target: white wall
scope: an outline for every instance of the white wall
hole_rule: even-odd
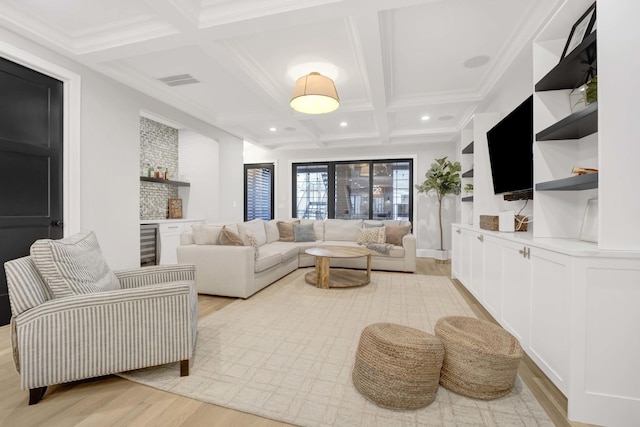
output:
[[[458,144],[454,141],[449,143],[431,143],[408,145],[369,147],[365,150],[358,147],[348,147],[337,149],[311,149],[305,150],[271,151],[245,143],[244,158],[245,163],[273,162],[275,166],[276,184],[275,195],[275,218],[288,218],[292,216],[292,201],[291,196],[292,180],[291,175],[292,163],[334,160],[364,160],[377,159],[410,158],[414,159],[414,184],[423,182],[425,173],[429,168],[434,159],[446,156],[455,161]],[[439,248],[439,232],[437,218],[437,199],[431,195],[418,194],[414,188],[414,207],[413,218],[414,232],[417,238],[417,246],[419,251]],[[445,249],[450,249],[450,223],[455,221],[457,206],[456,198],[448,196],[443,205],[443,215],[444,243]],[[424,251],[421,256],[427,256]]]
[[[79,194],[65,194],[65,198],[71,196],[78,207],[79,215],[70,223],[65,215],[65,229],[94,230],[109,264],[114,270],[139,266],[139,121],[141,111],[149,111],[179,123],[205,136],[225,143],[225,148],[235,155],[235,161],[242,177],[242,141],[172,107],[114,81],[56,53],[4,29],[0,29],[0,56],[6,57],[8,51],[20,52],[18,56],[25,58],[31,57],[50,63],[81,76],[80,141],[78,164],[64,166],[78,171],[68,179],[73,180],[71,187],[79,181]],[[242,182],[241,178],[225,182],[225,192],[220,194],[220,204],[229,204],[224,199],[232,194],[242,194]],[[27,59],[21,64],[29,66],[31,59]]]
[[[533,204],[530,200],[525,207],[525,201],[504,201],[502,195],[494,195],[488,152],[486,145],[486,132],[508,114],[533,93],[533,86],[532,43],[528,43],[501,77],[496,85],[477,110],[477,114],[490,113],[482,116],[486,121],[483,125],[485,136],[483,140],[484,146],[474,143],[475,150],[482,155],[474,155],[474,161],[483,163],[475,165],[474,175],[474,184],[478,181],[481,185],[474,188],[474,199],[485,201],[477,207],[477,202],[474,202],[474,222],[477,226],[479,222],[479,215],[496,215],[503,210],[514,210],[516,214],[521,211],[521,215],[531,215],[533,211]],[[477,193],[478,189],[482,190],[482,183],[486,184],[486,191],[482,194]]]
[[[180,176],[175,178],[190,182],[190,187],[179,187],[179,193],[183,201],[183,217],[188,218],[204,219],[208,223],[216,222],[219,217],[219,191],[220,183],[218,171],[219,157],[219,146],[217,142],[190,130],[182,129],[179,132],[179,144],[178,155]]]
[[[640,198],[638,194],[638,179],[636,175],[640,156],[640,128],[636,124],[640,110],[637,99],[638,87],[638,79],[637,72],[640,68],[640,57],[637,52],[640,38],[640,26],[634,21],[640,15],[640,2],[625,1],[627,2],[600,2],[597,7],[598,49],[598,82],[599,168],[603,170],[599,177],[599,236],[598,245],[600,249],[631,250],[640,250],[640,228],[636,218],[640,209]]]

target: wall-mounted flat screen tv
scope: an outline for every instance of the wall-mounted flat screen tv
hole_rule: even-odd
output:
[[[532,190],[533,184],[533,95],[531,95],[510,113],[487,132],[487,137],[489,156],[494,190],[494,194],[514,193]]]

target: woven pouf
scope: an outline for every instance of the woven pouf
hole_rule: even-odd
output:
[[[352,375],[354,386],[361,394],[381,407],[396,409],[416,409],[426,406],[435,400],[439,384],[439,378],[444,355],[444,348],[440,339],[435,336],[414,328],[390,323],[377,323],[365,327],[361,334]]]
[[[440,380],[442,386],[456,393],[473,398],[488,400],[501,397],[509,393],[514,385],[519,363],[523,355],[523,351],[517,339],[504,329],[488,321],[462,316],[448,316],[438,320],[434,328],[435,335],[442,340],[445,350],[445,355]]]

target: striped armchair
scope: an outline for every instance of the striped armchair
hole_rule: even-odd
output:
[[[15,364],[21,378],[21,388],[30,390],[29,404],[36,404],[44,395],[48,385],[101,376],[146,367],[180,361],[180,372],[182,376],[188,375],[189,363],[196,340],[198,309],[195,282],[195,267],[191,265],[157,266],[114,272],[120,285],[118,289],[56,297],[40,273],[31,255],[4,263],[12,312],[12,338]]]

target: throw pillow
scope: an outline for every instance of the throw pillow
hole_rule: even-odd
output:
[[[308,224],[294,224],[293,227],[294,238],[294,242],[315,242],[315,236],[314,227],[312,223]]]
[[[367,227],[360,229],[359,236],[357,240],[357,244],[363,245],[369,243],[385,243],[385,227],[376,227],[366,228]]]
[[[94,231],[75,234],[66,238],[57,240],[41,239],[34,242],[30,249],[31,256],[42,277],[49,287],[55,298],[61,298],[78,294],[85,294],[120,289],[120,283],[104,259]]]
[[[247,232],[245,236],[245,246],[252,246],[254,249],[254,258],[256,261],[259,257],[259,246],[256,238],[251,232]]]
[[[386,226],[386,242],[398,246],[402,246],[402,240],[405,235],[409,234],[411,226],[407,225],[405,226]]]
[[[294,242],[293,225],[295,224],[299,224],[299,220],[290,222],[278,221],[277,225],[279,232],[280,238],[278,240],[288,242]]]
[[[238,234],[234,232],[230,229],[225,226],[220,233],[220,244],[230,246],[245,246],[243,241]]]
[[[197,224],[192,226],[193,236],[195,244],[200,245],[219,245],[219,237],[222,230],[223,226],[203,224]]]

